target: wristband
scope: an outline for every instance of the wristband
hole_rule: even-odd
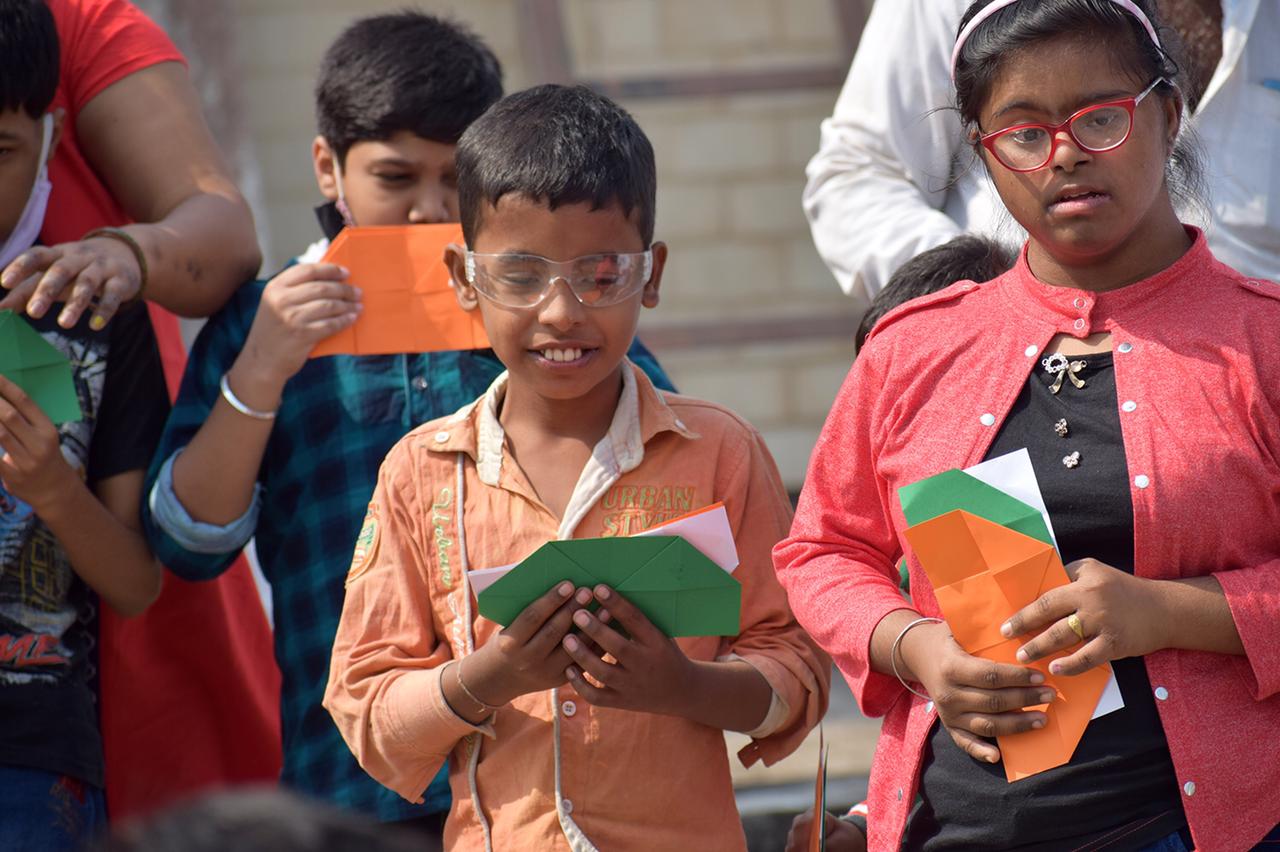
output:
[[[898,634],[891,647],[891,667],[895,676],[906,690],[917,696],[927,700],[931,700],[930,696],[913,689],[903,678],[899,670],[897,662],[900,651],[901,642],[909,630],[923,623],[944,623],[943,619],[931,617],[921,617],[907,624]]]
[[[459,687],[466,696],[487,713],[494,713],[498,708],[494,706],[490,705],[476,697],[473,692],[469,689],[462,678],[461,661],[455,661],[455,678]]]
[[[234,409],[244,415],[257,420],[266,421],[273,421],[276,417],[277,411],[266,412],[254,409],[247,405],[238,398],[230,388],[228,380],[228,374],[224,373],[220,380],[220,388],[223,399]]]
[[[115,240],[125,245],[132,253],[139,267],[139,291],[130,301],[139,300],[144,298],[149,273],[148,266],[144,251],[134,237],[121,228],[104,227],[91,230],[81,237],[81,241],[97,238],[106,238]]]

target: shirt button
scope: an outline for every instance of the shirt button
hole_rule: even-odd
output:
[[[1086,326],[1085,320],[1081,318],[1076,320],[1073,325],[1076,330],[1083,330]]]
[[[897,798],[899,802],[903,799],[903,792],[902,788],[898,788],[897,793]]]
[[[1196,784],[1192,781],[1186,781],[1183,786],[1183,791],[1187,797],[1193,796],[1196,790]]]
[[[994,415],[990,413],[983,413],[979,418],[982,425],[989,427],[995,425],[996,419]]]
[[[1124,412],[1132,412],[1136,410],[1137,406],[1136,402],[1132,400],[1128,400],[1123,403],[1121,407]]]
[[[566,798],[561,800],[561,804],[563,813],[567,815],[572,814],[573,810],[573,805],[572,801]]]
[[[1140,474],[1135,477],[1134,482],[1137,487],[1141,489],[1144,489],[1148,487],[1150,483],[1149,477],[1142,474]]]
[[[1154,694],[1157,700],[1163,701],[1167,700],[1169,694],[1167,689],[1163,686],[1155,687]]]
[[[1117,347],[1119,352],[1123,354],[1126,354],[1132,351],[1133,347],[1131,343],[1123,342]]]
[[[1024,356],[1031,358],[1035,356],[1038,352],[1038,348],[1034,345],[1028,345],[1024,351]]]
[[[1078,309],[1083,309],[1086,305],[1086,300],[1082,297],[1076,297],[1073,303],[1074,307]]]
[[[565,717],[573,717],[576,713],[576,702],[569,700],[571,701],[565,701],[562,705],[562,712]]]
[[[435,442],[439,443],[443,443],[447,442],[450,438],[450,433],[446,431],[440,431],[435,434],[434,438]]]
[[[424,377],[418,376],[413,378],[411,383],[414,389],[421,391],[425,391],[429,386],[429,381]]]

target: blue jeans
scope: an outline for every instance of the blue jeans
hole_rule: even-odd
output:
[[[1181,832],[1175,832],[1160,840],[1143,848],[1137,852],[1191,852],[1191,846],[1184,841]],[[1254,848],[1254,852],[1269,852],[1269,850],[1280,850],[1280,825],[1278,825]]]
[[[0,831],[6,852],[76,852],[106,826],[105,798],[101,789],[70,777],[50,772],[19,767],[0,766]]]

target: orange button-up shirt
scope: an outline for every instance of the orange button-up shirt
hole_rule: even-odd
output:
[[[831,662],[797,624],[771,568],[770,549],[788,530],[792,510],[775,465],[757,431],[717,405],[656,391],[642,373],[627,365],[623,392],[610,429],[585,466],[563,520],[546,508],[505,448],[497,412],[505,387],[505,375],[481,399],[452,416],[417,428],[402,440],[385,460],[353,563],[324,702],[362,766],[384,785],[415,801],[447,757],[454,799],[444,837],[449,849],[745,849],[745,841],[735,804],[723,731],[681,718],[592,706],[568,685],[519,697],[478,727],[461,718],[445,703],[440,683],[444,665],[488,641],[501,627],[478,616],[466,572],[520,561],[550,539],[627,535],[720,500],[725,503],[742,562],[733,574],[743,585],[739,636],[678,638],[680,649],[692,660],[743,659],[757,669],[774,689],[771,711],[738,757],[746,764],[776,761],[793,751],[826,710]]]

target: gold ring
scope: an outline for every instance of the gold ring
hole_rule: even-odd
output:
[[[1084,631],[1079,617],[1077,613],[1071,613],[1067,619],[1067,624],[1078,637],[1082,641],[1086,639]]]

